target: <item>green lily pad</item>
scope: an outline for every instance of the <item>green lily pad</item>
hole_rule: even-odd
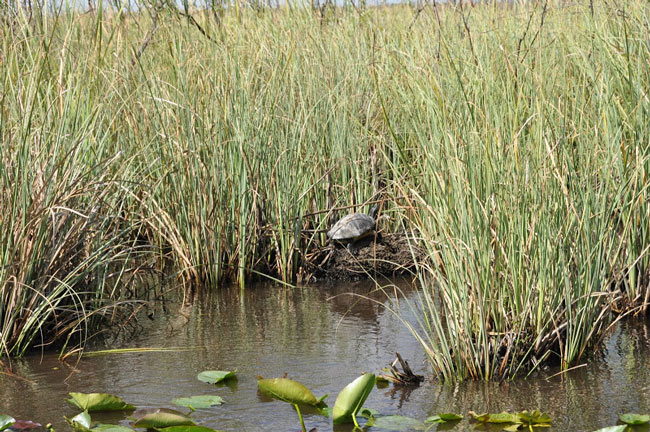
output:
[[[619,425],[617,426],[612,426],[603,428],[596,431],[594,432],[623,432],[626,430],[627,426],[625,425]]]
[[[339,394],[336,400],[333,411],[333,420],[334,424],[344,423],[352,421],[356,423],[355,417],[372,390],[375,384],[375,374],[364,374],[356,379],[345,387]]]
[[[371,426],[372,428],[383,429],[394,431],[421,430],[427,429],[424,423],[415,419],[408,417],[396,415],[391,416],[375,417],[368,421],[367,426]]]
[[[208,408],[215,405],[220,405],[224,403],[224,400],[220,396],[212,395],[200,395],[196,396],[177,398],[172,401],[175,405],[187,407],[193,410],[203,408]]]
[[[4,430],[14,424],[16,420],[12,417],[8,415],[0,415],[0,432]]]
[[[317,407],[323,407],[325,405],[322,399],[317,399],[307,387],[296,381],[285,378],[273,378],[271,379],[262,379],[258,380],[258,388],[264,393],[274,398],[293,404],[300,404],[309,405]]]
[[[66,401],[82,410],[87,410],[88,412],[109,411],[120,411],[135,410],[134,406],[126,403],[120,398],[111,394],[101,393],[87,393],[89,394],[72,392],[68,394],[72,397]]]
[[[650,422],[650,415],[642,415],[630,413],[619,415],[619,420],[624,423],[628,425],[641,425],[646,424]]]
[[[197,375],[197,380],[211,384],[214,384],[236,377],[237,370],[229,371],[208,370],[201,372]]]
[[[547,415],[538,410],[535,410],[531,412],[525,410],[515,414],[519,417],[519,421],[525,425],[539,425],[537,426],[547,425],[551,423],[551,418]]]
[[[195,425],[191,426],[174,426],[163,428],[156,428],[157,431],[162,432],[220,432],[218,431],[207,427]]]
[[[134,424],[135,427],[146,428],[155,428],[159,429],[174,426],[191,426],[196,424],[193,421],[181,413],[174,410],[164,409],[161,408],[146,414],[139,418]]]
[[[64,416],[64,418],[69,425],[76,431],[81,432],[86,432],[90,430],[91,422],[91,418],[87,410],[84,411],[75,416],[71,419]]]
[[[457,421],[463,419],[463,416],[461,415],[456,414],[452,413],[440,413],[440,414],[427,418],[426,421],[428,423],[442,423],[446,422]]]
[[[134,432],[133,429],[124,426],[108,424],[99,424],[91,429],[92,432]]]
[[[472,411],[469,411],[469,414],[476,420],[483,423],[521,423],[519,419],[519,415],[506,412],[496,414],[492,414],[486,413],[478,414]]]

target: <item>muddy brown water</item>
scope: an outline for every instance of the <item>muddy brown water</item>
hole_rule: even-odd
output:
[[[178,305],[168,304],[171,314],[157,314],[135,335],[120,343],[118,347],[184,347],[188,350],[125,353],[84,358],[74,369],[58,361],[56,354],[34,355],[12,363],[22,380],[0,374],[0,411],[18,418],[53,424],[58,431],[69,430],[61,416],[73,416],[78,412],[64,401],[68,392],[106,392],[115,394],[140,408],[173,407],[171,400],[177,397],[205,394],[221,395],[226,401],[224,405],[196,411],[191,417],[200,424],[226,431],[299,431],[300,427],[296,414],[289,405],[278,401],[269,401],[258,394],[255,376],[276,377],[286,374],[310,387],[317,397],[327,393],[329,405],[333,406],[338,391],[364,371],[377,372],[392,361],[396,350],[408,360],[416,373],[430,375],[422,350],[397,318],[378,303],[343,294],[350,292],[367,295],[373,289],[366,282],[292,289],[266,285],[253,286],[242,292],[238,289],[223,289],[178,314]],[[417,388],[396,388],[374,389],[365,405],[387,415],[401,415],[423,420],[440,412],[457,412],[467,416],[468,410],[497,412],[504,410],[541,409],[552,416],[552,431],[590,431],[617,423],[617,414],[627,412],[650,413],[650,324],[637,322],[619,325],[606,340],[603,353],[591,359],[588,365],[547,380],[554,370],[547,370],[531,378],[502,384],[469,382],[453,385],[427,382]],[[196,374],[205,369],[237,369],[239,379],[228,386],[213,386],[197,381]],[[331,420],[306,411],[305,424],[320,431],[351,431],[350,426],[332,427]],[[465,419],[450,429],[440,426],[431,430],[488,430]],[[93,414],[93,421],[129,423],[122,415]],[[403,310],[406,320],[414,317],[403,298],[399,304],[388,303]],[[415,290],[402,285],[406,292],[406,300],[418,297]],[[373,293],[373,298],[381,303],[385,297]]]

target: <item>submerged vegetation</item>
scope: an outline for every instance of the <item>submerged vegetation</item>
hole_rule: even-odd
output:
[[[402,233],[427,254],[416,272],[423,288],[418,322],[411,327],[427,353],[435,374],[445,380],[507,378],[530,371],[542,362],[557,361],[567,370],[597,343],[615,317],[646,309],[649,303],[650,198],[648,192],[650,55],[648,3],[634,0],[620,5],[597,2],[499,4],[409,6],[322,9],[296,8],[179,11],[169,7],[98,9],[89,12],[30,10],[6,6],[0,15],[0,81],[0,344],[3,354],[20,355],[30,346],[76,337],[111,316],[107,308],[132,294],[149,272],[176,273],[188,291],[229,281],[244,282],[264,274],[288,283],[308,276],[306,269],[313,251],[325,244],[327,227],[353,207],[361,212],[377,201],[392,218],[388,231]]]

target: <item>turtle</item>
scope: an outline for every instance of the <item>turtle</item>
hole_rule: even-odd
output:
[[[377,222],[376,218],[379,208],[376,203],[371,209],[369,215],[361,213],[355,213],[347,215],[339,220],[327,233],[328,238],[332,240],[347,244],[347,249],[353,254],[356,250],[355,243],[371,234],[375,231]]]

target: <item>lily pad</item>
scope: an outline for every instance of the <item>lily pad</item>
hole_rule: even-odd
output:
[[[262,379],[258,380],[258,386],[261,391],[274,398],[293,404],[300,404],[309,405],[317,407],[321,407],[325,406],[321,399],[317,399],[307,387],[296,381],[285,378],[273,378],[271,379]]]
[[[452,413],[440,413],[440,414],[427,418],[426,421],[428,423],[442,423],[446,422],[457,421],[463,419],[463,416],[461,415],[456,414]]]
[[[90,430],[91,422],[91,418],[87,410],[85,410],[72,418],[68,418],[64,416],[64,418],[69,425],[76,431],[81,432],[85,432]]]
[[[398,415],[392,415],[394,416],[373,417],[367,424],[367,426],[371,426],[372,428],[385,429],[393,431],[422,430],[426,429],[426,426],[422,422],[412,418]]]
[[[99,424],[91,429],[92,432],[134,432],[133,429],[124,426],[108,424]]]
[[[478,414],[472,411],[469,411],[469,414],[476,420],[483,423],[522,423],[519,419],[519,415],[506,412],[496,414],[492,414],[486,413]]]
[[[193,421],[181,413],[174,410],[164,409],[161,408],[146,414],[139,418],[134,424],[135,427],[146,428],[155,428],[159,429],[174,426],[192,426],[196,424]]]
[[[646,424],[650,422],[650,415],[642,415],[630,413],[619,415],[619,420],[624,423],[628,425],[641,425]]]
[[[2,431],[11,426],[17,421],[12,417],[8,415],[0,415],[0,431]]]
[[[224,403],[224,400],[220,396],[212,395],[200,395],[196,396],[177,398],[172,401],[175,405],[182,406],[189,408],[192,410],[203,408],[208,408],[215,405],[220,405]]]
[[[126,403],[120,398],[111,394],[101,393],[87,393],[89,394],[72,392],[68,394],[72,397],[65,400],[69,403],[83,410],[87,410],[88,412],[109,411],[120,411],[135,410],[134,406]]]
[[[200,372],[197,376],[197,380],[211,384],[214,384],[236,377],[236,370],[230,371],[207,370],[207,371]]]
[[[160,432],[220,432],[213,429],[207,427],[194,425],[195,426],[174,426],[163,428],[157,428],[156,430]]]
[[[333,423],[338,424],[353,421],[358,428],[355,417],[372,390],[375,384],[375,374],[364,374],[356,379],[345,387],[339,394],[336,400],[333,411]]]
[[[546,414],[538,410],[535,410],[531,412],[525,410],[518,413],[519,421],[525,425],[532,425],[543,426],[551,424],[551,418]]]

